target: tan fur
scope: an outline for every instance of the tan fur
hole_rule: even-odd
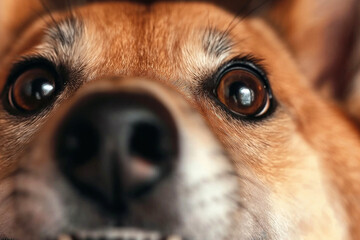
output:
[[[360,230],[357,226],[360,221],[360,137],[357,129],[333,103],[322,98],[314,90],[309,79],[316,78],[328,69],[328,63],[322,60],[321,49],[314,48],[301,41],[304,36],[313,34],[317,41],[322,41],[325,33],[290,32],[293,26],[286,26],[284,32],[274,27],[280,21],[275,17],[248,17],[234,24],[229,33],[233,46],[229,52],[220,56],[210,56],[204,51],[202,40],[208,26],[225,32],[235,16],[212,3],[155,3],[149,6],[134,3],[112,2],[91,3],[76,8],[74,14],[83,20],[84,34],[75,40],[72,48],[58,46],[61,56],[56,56],[51,48],[57,44],[44,30],[50,28],[46,24],[52,21],[45,13],[44,19],[33,20],[33,11],[17,13],[22,18],[14,18],[16,1],[0,1],[0,9],[7,9],[8,15],[0,15],[0,36],[7,34],[6,40],[0,42],[0,90],[3,86],[13,63],[19,56],[41,53],[57,61],[65,61],[75,68],[83,68],[83,82],[78,90],[68,89],[59,97],[51,111],[27,120],[8,115],[0,106],[0,176],[4,179],[16,169],[20,159],[27,156],[20,150],[37,144],[35,140],[51,133],[52,126],[60,119],[65,109],[77,101],[79,92],[84,95],[95,89],[106,89],[143,88],[167,102],[181,124],[185,134],[184,139],[191,139],[190,128],[199,122],[199,138],[208,144],[208,148],[222,148],[228,155],[237,174],[251,180],[237,179],[240,189],[237,198],[244,202],[250,213],[258,217],[259,223],[248,223],[252,226],[259,224],[267,231],[269,239],[303,239],[310,240],[327,239],[331,240],[360,239]],[[240,54],[250,54],[263,59],[274,95],[279,104],[272,115],[260,121],[251,122],[232,118],[201,90],[200,79],[207,77],[224,63]],[[233,212],[232,227],[228,234],[229,239],[235,239],[246,231],[242,224],[247,215],[238,209]],[[7,211],[0,205],[1,212],[8,220],[1,219],[0,232],[9,233],[12,227],[18,228],[11,210]],[[275,6],[273,15],[285,12],[295,19],[293,24],[299,23],[296,11],[307,4],[299,1],[303,6],[292,7],[290,12],[286,12],[287,3]],[[41,159],[41,165],[29,164],[36,161],[30,157],[25,165],[31,169],[52,163],[49,159]],[[59,22],[69,16],[66,11],[54,12],[54,18]],[[194,143],[200,149],[206,149],[206,144]],[[3,200],[11,189],[5,190],[0,196]],[[189,109],[196,112],[196,117],[186,114]],[[5,186],[10,179],[6,178],[0,186]],[[319,68],[311,68],[307,66],[317,64]],[[30,6],[42,8],[34,2]],[[295,55],[290,51],[291,47],[296,50]],[[25,18],[29,25],[24,27]],[[110,78],[114,81],[104,81]]]

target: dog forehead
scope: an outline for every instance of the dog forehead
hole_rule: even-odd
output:
[[[39,53],[46,56],[56,63],[60,63],[77,72],[80,68],[83,74],[82,81],[100,80],[109,77],[143,77],[161,82],[179,89],[191,98],[192,93],[197,92],[206,79],[210,79],[223,64],[238,57],[249,55],[261,60],[268,73],[270,82],[275,94],[280,101],[292,102],[293,91],[298,91],[299,81],[295,80],[296,76],[301,76],[281,43],[268,25],[260,19],[238,17],[218,7],[208,3],[159,3],[148,5],[119,2],[97,2],[72,9],[72,15],[62,11],[56,18],[57,24],[53,25],[48,31],[47,37],[40,49]],[[283,62],[287,62],[287,69],[282,66]],[[282,90],[285,84],[288,91]]]
[[[180,79],[187,75],[186,79],[195,79],[188,77],[202,74],[208,71],[216,69],[230,53],[233,41],[226,28],[233,21],[233,16],[210,4],[161,3],[150,5],[145,5],[129,3],[99,3],[83,6],[76,10],[76,21],[60,21],[58,25],[50,30],[50,46],[59,45],[60,50],[67,51],[64,55],[86,61],[86,65],[91,66],[88,72],[93,72],[94,77],[103,74],[121,76],[145,76],[153,78]]]

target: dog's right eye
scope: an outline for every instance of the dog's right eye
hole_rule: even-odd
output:
[[[16,77],[12,84],[9,88],[8,95],[8,100],[10,107],[17,111],[24,113],[32,113],[42,109],[51,103],[55,96],[56,92],[56,76],[54,76],[53,71],[48,70],[42,67],[38,68],[29,69],[25,71]]]
[[[258,118],[267,114],[271,107],[271,102],[272,96],[270,88],[267,85],[267,81],[264,75],[260,73],[258,69],[252,64],[245,62],[234,62],[229,65],[222,73],[218,79],[218,84],[215,95],[222,104],[230,111],[242,117]]]

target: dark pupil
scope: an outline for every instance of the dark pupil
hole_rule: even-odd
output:
[[[50,76],[46,76],[43,72],[37,71],[32,71],[20,77],[15,83],[12,94],[12,100],[15,106],[23,110],[30,111],[38,110],[46,105],[54,94],[55,88],[55,82]]]
[[[32,101],[41,101],[51,96],[54,90],[54,85],[46,79],[44,78],[37,78],[24,84],[22,91],[24,98],[27,98]]]
[[[255,98],[255,94],[253,90],[242,82],[235,82],[230,85],[228,92],[229,91],[228,95],[230,99],[232,102],[240,107],[250,107],[254,102]]]

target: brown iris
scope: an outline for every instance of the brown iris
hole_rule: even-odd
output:
[[[261,116],[268,110],[269,106],[269,97],[268,92],[264,83],[258,76],[251,72],[244,69],[236,69],[230,71],[223,75],[219,83],[217,90],[217,95],[219,100],[230,110],[235,113],[246,116]]]
[[[55,78],[52,72],[46,70],[41,68],[36,68],[27,71],[20,75],[15,81],[10,91],[9,98],[9,102],[13,107],[26,112],[32,112],[40,109],[46,106],[53,98],[55,94]]]

